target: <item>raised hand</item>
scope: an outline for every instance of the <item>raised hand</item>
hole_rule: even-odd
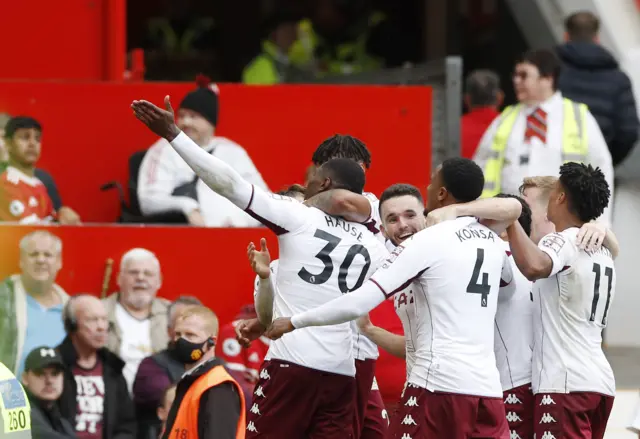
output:
[[[171,105],[169,95],[164,97],[165,110],[164,110],[145,100],[134,100],[131,105],[134,115],[142,122],[153,132],[157,135],[171,141],[180,134],[180,130],[176,125],[174,111]]]
[[[247,249],[247,255],[253,270],[260,278],[265,279],[269,278],[270,274],[270,255],[267,246],[266,238],[261,238],[260,243],[260,250],[257,250],[253,242],[250,243]]]

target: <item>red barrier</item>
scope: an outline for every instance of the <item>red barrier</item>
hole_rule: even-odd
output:
[[[412,183],[425,191],[430,175],[431,115],[431,89],[426,87],[277,86],[262,87],[225,84],[220,87],[221,116],[218,134],[226,136],[245,147],[273,191],[295,182],[302,182],[313,151],[323,139],[337,132],[351,134],[364,139],[372,153],[373,165],[367,176],[367,190],[378,194],[388,185],[398,182]],[[43,155],[39,165],[54,175],[65,203],[77,210],[85,221],[114,221],[119,210],[115,193],[105,194],[99,192],[99,185],[115,179],[125,183],[127,178],[127,160],[132,152],[149,147],[155,140],[154,136],[134,118],[129,109],[131,100],[144,98],[160,104],[165,94],[170,94],[176,108],[185,93],[194,88],[193,84],[157,83],[129,84],[96,83],[24,82],[0,82],[0,110],[14,114],[29,114],[43,123]]]
[[[4,39],[11,43],[3,45],[3,62],[0,74],[1,78],[29,79],[110,80],[122,80],[125,66],[126,48],[126,0],[65,0],[64,3],[45,0],[3,1],[0,17],[0,28],[3,32]]]

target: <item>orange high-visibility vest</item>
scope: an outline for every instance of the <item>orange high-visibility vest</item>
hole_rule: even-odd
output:
[[[197,379],[189,388],[181,402],[174,422],[172,426],[172,430],[166,437],[173,439],[198,439],[198,418],[200,399],[203,393],[211,388],[226,382],[231,382],[235,386],[240,399],[241,404],[236,436],[237,439],[245,439],[246,417],[244,394],[239,384],[228,373],[222,365],[215,367]]]

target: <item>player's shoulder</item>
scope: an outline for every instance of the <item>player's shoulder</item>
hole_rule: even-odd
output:
[[[362,195],[368,199],[372,204],[377,203],[379,203],[379,201],[378,197],[374,194],[370,192],[363,192]]]
[[[571,228],[560,232],[552,232],[544,236],[540,241],[540,246],[555,248],[553,247],[561,248],[567,244],[571,244],[575,245],[577,239],[577,235],[579,230],[576,228]]]

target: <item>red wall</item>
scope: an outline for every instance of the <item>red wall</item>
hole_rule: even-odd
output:
[[[125,23],[126,0],[66,0],[62,2],[45,0],[22,0],[18,1],[3,1],[0,22],[4,42],[3,47],[3,60],[0,78],[13,78],[88,80],[111,79],[122,80],[123,76],[126,47]]]
[[[430,174],[431,116],[431,88],[425,87],[283,86],[255,87],[225,84],[220,86],[221,117],[218,134],[229,137],[245,147],[271,188],[276,190],[295,182],[301,183],[315,147],[325,138],[335,133],[348,133],[364,139],[372,153],[373,165],[367,176],[367,190],[378,194],[388,185],[399,182],[408,182],[425,190]],[[113,179],[126,183],[127,178],[127,159],[132,152],[148,147],[157,139],[134,118],[128,106],[133,99],[147,99],[160,104],[165,94],[170,94],[176,108],[185,93],[194,88],[192,84],[158,83],[128,84],[102,83],[25,82],[0,82],[0,111],[30,115],[40,120],[43,125],[43,154],[39,166],[49,171],[55,178],[65,203],[77,210],[85,221],[109,222],[116,219],[119,209],[115,192],[101,194],[99,186]]]

